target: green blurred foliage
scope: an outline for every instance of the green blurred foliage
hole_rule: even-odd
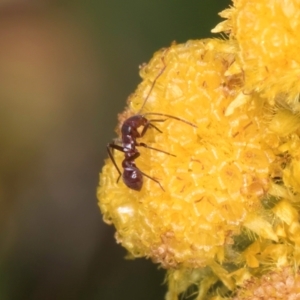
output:
[[[117,114],[125,106],[127,96],[133,92],[139,81],[138,66],[148,61],[156,50],[169,45],[174,41],[178,42],[211,36],[210,31],[220,20],[216,13],[228,6],[229,0],[184,0],[146,1],[86,0],[68,1],[34,0],[26,2],[16,0],[0,2],[0,106],[0,138],[1,144],[0,171],[0,299],[101,299],[105,300],[124,299],[162,299],[165,289],[162,285],[164,272],[146,260],[124,261],[125,250],[115,243],[113,236],[114,230],[102,222],[95,195],[99,172],[106,156],[105,146],[115,135],[114,130],[117,120]]]

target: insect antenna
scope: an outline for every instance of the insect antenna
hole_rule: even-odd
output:
[[[164,55],[161,59],[163,63],[164,66],[163,67],[155,78],[151,85],[150,89],[142,105],[137,114],[141,114],[140,113],[143,109],[153,89],[156,83],[156,82],[161,75],[162,75],[165,70],[167,65],[165,64],[164,59]],[[166,51],[169,49],[164,50]]]
[[[185,123],[193,127],[197,128],[198,127],[194,124],[188,121],[178,117],[171,115],[162,113],[158,113],[151,112],[143,114],[143,116],[149,115],[153,115],[164,116],[168,118],[171,118]]]

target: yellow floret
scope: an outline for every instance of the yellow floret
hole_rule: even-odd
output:
[[[258,92],[272,104],[279,102],[292,107],[294,111],[300,111],[299,99],[300,87],[300,1],[298,0],[233,0],[234,6],[219,14],[227,20],[214,27],[213,32],[217,32],[224,31],[230,34],[231,39],[236,40],[237,44],[238,61],[245,75],[245,91],[250,92],[254,91]]]

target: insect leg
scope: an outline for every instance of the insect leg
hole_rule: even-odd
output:
[[[113,163],[119,174],[119,176],[117,180],[117,184],[122,174],[118,166],[117,165],[113,155],[111,151],[111,148],[114,149],[118,150],[122,152],[124,152],[124,148],[120,146],[113,143],[111,143],[107,145],[107,151],[109,156]]]
[[[140,171],[142,175],[148,178],[157,183],[164,192],[166,191],[164,189],[158,180],[148,175],[141,171]]]
[[[148,144],[142,143],[138,143],[137,146],[140,146],[153,150],[164,153],[171,156],[175,157],[177,156],[173,154],[163,150],[152,147],[147,145]]]

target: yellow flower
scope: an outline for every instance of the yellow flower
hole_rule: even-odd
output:
[[[226,294],[254,274],[262,274],[267,266],[281,267],[289,263],[298,265],[300,261],[300,247],[298,212],[299,196],[292,191],[299,189],[298,171],[298,129],[293,113],[289,110],[272,106],[264,102],[258,93],[244,94],[244,72],[233,71],[236,58],[234,41],[200,40],[172,46],[156,53],[151,61],[141,69],[142,82],[128,100],[128,107],[120,117],[119,129],[129,116],[142,114],[158,128],[149,127],[144,136],[136,141],[169,153],[165,153],[144,147],[135,146],[141,154],[135,161],[137,168],[150,177],[144,176],[141,192],[134,190],[117,180],[119,175],[112,161],[108,158],[102,171],[98,193],[99,204],[106,223],[113,223],[117,231],[116,238],[128,251],[132,257],[148,257],[168,270],[169,291],[166,299],[173,300],[193,284],[199,286],[198,300]],[[122,172],[123,152],[114,150],[114,160]],[[223,284],[217,292],[211,289],[212,285],[219,281]],[[295,124],[287,133],[281,130],[287,124]],[[170,115],[178,119],[162,115],[151,115],[150,113]]]
[[[300,88],[300,0],[234,0],[232,8],[224,10],[220,15],[228,19],[215,27],[212,31],[217,32],[223,31],[229,34],[231,39],[237,41],[237,51],[239,64],[245,75],[245,91],[250,93],[254,91],[258,92],[272,104],[279,102],[292,107],[294,111],[300,112],[299,98]]]
[[[274,291],[284,280],[289,289],[291,282],[300,285],[297,272],[300,262],[300,178],[300,118],[299,114],[300,70],[300,0],[235,0],[233,6],[220,14],[228,19],[220,24],[212,31],[217,32],[224,31],[229,34],[230,40],[208,39],[173,45],[156,53],[150,62],[141,69],[142,82],[128,100],[128,106],[119,117],[118,133],[122,132],[124,123],[135,129],[133,121],[142,120],[137,133],[129,132],[133,145],[125,141],[113,145],[113,160],[107,159],[100,177],[100,184],[97,194],[105,222],[115,225],[117,241],[125,247],[131,257],[148,257],[168,270],[167,278],[169,286],[166,300],[177,300],[180,294],[195,295],[197,300],[206,299],[249,299],[250,292],[263,300],[277,295]],[[300,297],[298,288],[289,290],[289,297]],[[128,179],[137,180],[133,175],[142,176],[135,187]],[[119,170],[123,175],[122,179],[118,183]],[[274,276],[274,282],[265,283]],[[243,287],[237,292],[237,286]],[[126,163],[129,168],[125,173]]]

